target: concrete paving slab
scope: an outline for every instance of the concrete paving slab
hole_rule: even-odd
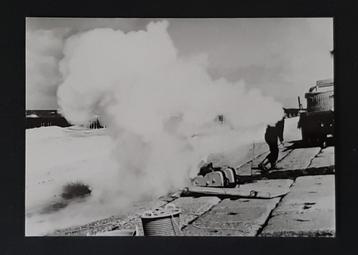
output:
[[[272,180],[268,179],[270,180],[262,180],[254,181],[251,183],[244,184],[239,186],[240,191],[255,191],[259,193],[269,193],[271,198],[275,197],[282,196],[288,193],[290,189],[290,187],[293,183],[293,180],[287,179],[278,179]]]
[[[183,234],[187,236],[255,236],[265,223],[271,212],[281,198],[274,198],[272,199],[225,199],[218,204],[205,214],[197,219],[193,222],[183,229]]]
[[[221,201],[222,200],[217,197],[208,197],[202,196],[204,197],[181,197],[172,202],[175,206],[180,208],[182,212],[180,215],[180,224],[183,229],[186,226],[201,215],[210,210],[210,209]]]
[[[335,236],[335,194],[334,175],[322,175],[320,176],[307,176],[297,178],[289,193],[284,197],[276,209],[273,211],[272,216],[260,235],[265,236]]]
[[[318,155],[314,158],[309,166],[309,168],[318,168],[334,166],[335,164],[335,156],[334,147],[332,146],[330,147],[329,147],[322,149]]]
[[[257,169],[259,164],[269,153],[270,152],[265,152],[259,155],[254,158],[253,162],[250,161],[240,166],[235,169],[237,175],[242,176],[258,175],[262,174],[261,173],[261,171]],[[279,152],[278,161],[282,160],[283,159],[292,151],[291,149],[287,149],[286,145],[285,147],[281,147],[279,148]]]
[[[309,176],[301,177],[297,178],[290,191],[283,199],[281,205],[291,205],[299,203],[314,202],[318,204],[316,205],[322,206],[326,204],[326,198],[330,202],[327,204],[330,208],[334,208],[335,186],[335,175],[319,175],[317,176]],[[281,206],[277,208],[277,212],[280,210]]]
[[[321,148],[319,147],[313,147],[311,148],[297,148],[295,149],[284,158],[280,161],[277,164],[278,171],[292,170],[301,169],[306,169],[310,164],[312,159],[320,152]]]
[[[333,210],[316,210],[313,212],[308,211],[304,213],[290,212],[283,215],[277,215],[273,217],[270,221],[270,225],[262,232],[260,236],[281,237],[334,237],[335,235],[334,221],[332,220],[335,216]],[[273,225],[276,227],[271,227]]]
[[[277,163],[277,169],[271,170],[267,176],[267,178],[274,179],[281,178],[279,179],[286,178],[293,178],[301,176],[311,175],[315,175],[330,174],[334,173],[334,166],[325,167],[321,167],[313,168],[315,167],[310,167],[313,160],[321,151],[320,147],[314,147],[310,148],[298,148],[294,149],[285,157]]]

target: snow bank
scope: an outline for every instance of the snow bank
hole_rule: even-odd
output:
[[[104,129],[100,130],[87,130],[70,128],[50,127],[42,127],[40,128],[30,129],[26,130],[26,188],[25,197],[26,219],[26,235],[33,235],[43,234],[56,228],[68,226],[82,222],[86,222],[97,217],[102,217],[106,209],[106,205],[100,205],[105,209],[101,209],[102,213],[95,210],[100,202],[107,203],[100,198],[106,193],[111,192],[111,188],[118,179],[115,160],[111,158],[110,153],[112,144]],[[41,210],[49,204],[59,201],[63,186],[67,183],[76,181],[80,181],[90,185],[93,190],[91,197],[81,205],[71,204],[60,213],[54,213],[50,215],[44,215],[40,214]],[[92,213],[88,214],[83,210],[88,210],[91,208]],[[114,210],[106,210],[111,214]]]

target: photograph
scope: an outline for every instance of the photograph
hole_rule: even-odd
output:
[[[206,236],[227,237],[336,237],[335,139],[334,80],[334,17],[248,18],[155,18],[33,17],[27,16],[25,20],[25,217],[24,236],[144,237],[151,236],[178,237]]]

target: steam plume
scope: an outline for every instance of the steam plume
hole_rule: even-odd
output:
[[[62,57],[62,50],[65,36],[69,33],[69,29],[55,29],[53,30],[27,30],[26,33],[26,109],[56,109],[57,107],[56,101],[54,96],[56,92],[58,85],[61,81],[61,76],[58,63],[60,58]]]
[[[64,57],[60,64],[63,81],[58,90],[58,102],[65,117],[74,124],[85,124],[99,114],[114,142],[113,156],[118,160],[118,175],[116,192],[130,199],[137,199],[145,195],[161,195],[165,192],[185,185],[190,177],[196,174],[198,161],[209,154],[229,150],[261,138],[266,124],[276,121],[282,117],[282,106],[271,98],[262,96],[260,91],[246,88],[244,82],[229,82],[224,79],[213,80],[207,72],[208,58],[204,56],[194,56],[190,58],[179,57],[176,49],[167,31],[168,21],[149,23],[145,31],[124,33],[120,30],[104,29],[96,29],[72,36],[66,42],[64,49]],[[224,123],[215,121],[218,115],[224,115]]]

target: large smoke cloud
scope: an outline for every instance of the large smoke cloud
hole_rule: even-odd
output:
[[[52,30],[27,30],[26,33],[26,109],[57,109],[57,104],[54,96],[57,90],[58,85],[61,81],[61,75],[59,71],[59,59],[62,58],[62,53],[64,45],[64,39],[70,30],[68,29],[56,29]]]
[[[259,88],[264,94],[272,96],[286,107],[297,107],[297,96],[303,96],[309,86],[317,80],[332,77],[333,73],[333,62],[329,52],[333,48],[332,31],[332,19],[308,18],[288,19],[170,19],[171,25],[168,31],[176,46],[180,55],[187,55],[199,52],[204,52],[209,55],[210,62],[208,68],[210,74],[214,77],[224,77],[230,81],[245,80],[246,86]],[[62,57],[63,46],[64,42],[69,35],[101,27],[120,29],[125,32],[144,29],[146,24],[153,19],[110,19],[78,18],[26,18],[26,109],[57,109],[56,96],[57,87],[61,81],[61,77],[58,71],[58,63]]]
[[[127,200],[136,199],[148,194],[156,196],[185,185],[190,177],[196,174],[198,161],[209,154],[232,149],[262,137],[266,124],[276,121],[282,117],[282,106],[271,98],[262,96],[259,90],[248,90],[243,82],[230,83],[224,79],[212,80],[207,71],[208,62],[206,56],[194,56],[190,58],[182,58],[178,56],[177,51],[167,31],[168,21],[149,23],[146,30],[126,33],[119,30],[105,29],[97,29],[72,36],[66,42],[64,49],[64,57],[60,64],[63,81],[58,90],[58,102],[65,117],[74,124],[85,124],[97,115],[101,116],[101,121],[106,125],[114,143],[113,157],[117,159],[118,176],[116,192]],[[218,115],[224,115],[224,124],[215,121]]]

